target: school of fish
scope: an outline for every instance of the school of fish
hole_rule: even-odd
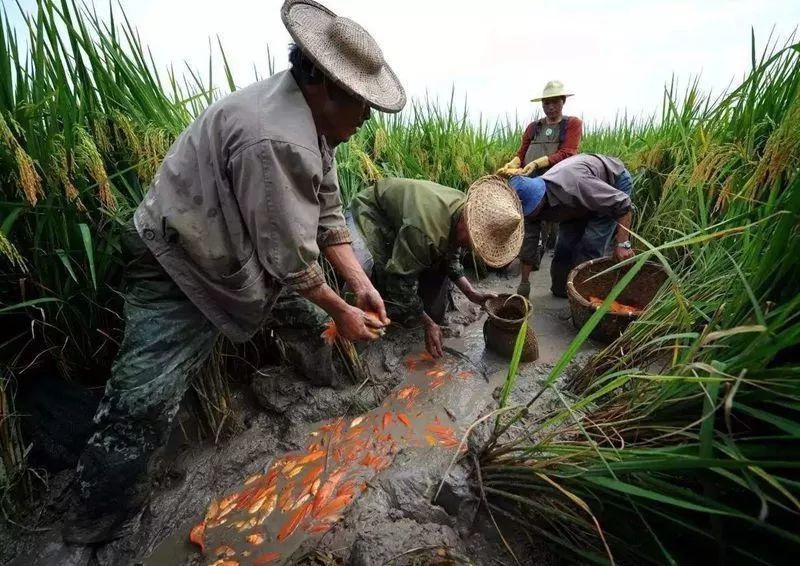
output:
[[[369,481],[378,473],[388,467],[399,450],[405,447],[439,447],[452,450],[463,450],[460,431],[452,425],[449,415],[429,407],[418,407],[418,400],[425,387],[432,391],[444,385],[449,380],[472,379],[476,374],[461,370],[445,361],[434,360],[428,353],[410,355],[404,361],[405,367],[424,376],[421,381],[407,383],[394,390],[379,407],[360,416],[336,418],[310,432],[308,444],[304,450],[286,454],[275,459],[265,473],[249,477],[240,489],[208,504],[204,519],[191,529],[189,539],[199,547],[211,566],[233,566],[277,564],[310,536],[319,536],[331,529],[358,495],[369,488]]]

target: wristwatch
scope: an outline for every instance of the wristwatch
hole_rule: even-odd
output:
[[[631,249],[632,245],[630,241],[626,240],[625,242],[617,243],[616,247],[618,248]]]

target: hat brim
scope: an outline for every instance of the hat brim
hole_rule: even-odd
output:
[[[479,179],[468,189],[465,207],[467,226],[473,250],[489,266],[495,268],[505,266],[517,257],[522,246],[524,234],[524,226],[521,203],[517,195],[502,178],[494,175],[489,175]],[[489,203],[495,208],[499,205],[507,210],[514,210],[519,216],[519,223],[512,233],[506,238],[496,232],[493,228],[490,215],[478,213],[487,208]]]
[[[556,94],[545,96],[535,98],[531,99],[531,102],[538,102],[548,98],[569,97],[574,96],[574,94],[572,93],[565,93],[561,94]]]
[[[313,0],[289,0],[282,6],[281,17],[289,34],[305,55],[328,77],[350,94],[364,101],[371,107],[382,112],[397,113],[405,106],[407,100],[405,92],[398,78],[388,64],[384,64],[376,74],[367,74],[338,52],[331,49],[331,41],[326,37],[329,27],[337,15]]]

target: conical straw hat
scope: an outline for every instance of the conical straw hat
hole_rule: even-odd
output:
[[[516,194],[501,177],[490,175],[479,179],[468,189],[465,210],[467,226],[474,250],[489,267],[502,267],[511,262],[518,254],[522,245],[524,231],[523,218],[520,200]]]
[[[286,0],[281,11],[282,19],[289,33],[304,54],[330,78],[348,92],[365,101],[372,107],[383,112],[397,113],[406,105],[406,94],[399,80],[384,59],[382,52],[373,37],[357,23],[347,18],[338,16],[323,6],[311,0]]]
[[[531,100],[533,102],[541,101],[548,98],[573,96],[573,94],[568,92],[562,82],[557,80],[547,82],[543,90],[542,95]]]

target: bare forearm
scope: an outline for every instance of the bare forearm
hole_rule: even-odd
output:
[[[370,285],[368,277],[359,263],[354,253],[350,244],[339,244],[325,247],[323,251],[324,255],[337,271],[345,280],[356,293]]]
[[[347,309],[349,305],[332,289],[326,283],[313,288],[300,291],[302,296],[323,309],[334,318]]]
[[[475,290],[471,283],[465,276],[460,276],[455,282],[455,284],[468,299],[472,300],[475,294]]]

